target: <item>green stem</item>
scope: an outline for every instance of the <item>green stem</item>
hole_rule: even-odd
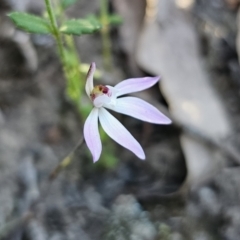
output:
[[[105,68],[110,70],[112,66],[111,61],[112,61],[111,52],[111,43],[109,31],[108,11],[108,0],[101,0],[101,7],[100,5],[101,11],[101,22],[103,27],[101,31],[103,48],[103,57]]]
[[[72,36],[61,36],[61,32],[59,31],[55,13],[52,5],[51,0],[45,0],[46,8],[52,29],[52,33],[55,38],[58,50],[59,56],[61,60],[66,80],[67,80],[67,87],[66,91],[67,95],[72,101],[76,106],[80,113],[82,108],[81,103],[81,95],[83,88],[83,84],[81,76],[81,73],[79,69],[80,65],[80,59],[77,53],[73,38]],[[60,15],[59,20],[63,22],[66,18],[63,9],[60,9]],[[63,39],[65,44],[63,46]]]
[[[67,35],[63,35],[63,38],[66,45],[65,46],[66,51],[71,55],[71,64],[67,63],[69,76],[68,74],[67,90],[68,96],[73,100],[77,107],[80,113],[81,113],[81,94],[84,88],[83,82],[83,78],[80,70],[81,68],[81,60],[79,55],[78,55],[73,36]],[[60,11],[60,18],[63,23],[66,19],[67,19],[63,8],[61,6]]]
[[[62,41],[58,27],[54,12],[53,13],[53,8],[51,2],[51,0],[45,0],[45,3],[47,11],[50,21],[53,32],[53,34],[56,40],[59,53],[62,63],[65,69],[65,62],[64,49]]]

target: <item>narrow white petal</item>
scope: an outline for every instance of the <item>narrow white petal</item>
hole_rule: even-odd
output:
[[[158,76],[156,77],[152,77],[134,78],[128,79],[123,81],[119,83],[114,87],[117,91],[116,95],[119,96],[130,93],[135,92],[141,91],[151,87],[159,81],[160,77]]]
[[[102,126],[105,132],[115,141],[124,147],[128,149],[141,159],[145,159],[145,155],[143,150],[139,143],[136,140],[122,124],[106,110],[104,108],[100,108],[99,111],[99,119]]]
[[[159,124],[170,124],[171,120],[163,114],[156,108],[150,104],[143,100],[135,97],[121,97],[123,98],[119,98],[116,100],[116,104],[115,106],[111,105],[105,105],[103,106],[107,108],[123,114],[129,115],[130,116],[147,122]]]
[[[102,146],[99,133],[98,126],[98,119],[99,109],[95,108],[93,108],[93,109],[86,120],[85,124],[84,125],[84,137],[87,145],[93,157],[93,161],[95,162],[99,160],[102,149]]]
[[[94,62],[92,63],[91,64],[89,70],[87,74],[85,88],[85,90],[88,96],[90,97],[90,94],[93,88],[93,78],[96,67]]]

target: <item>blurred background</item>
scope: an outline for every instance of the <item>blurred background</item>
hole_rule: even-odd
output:
[[[118,14],[121,20],[117,25],[109,26],[110,42],[106,42],[100,32],[75,38],[78,53],[84,66],[95,61],[98,69],[95,83],[114,85],[126,78],[161,75],[161,83],[146,91],[135,94],[153,104],[173,120],[171,125],[151,125],[123,115],[114,114],[129,130],[142,145],[146,153],[146,161],[141,161],[130,152],[104,136],[103,154],[99,162],[94,164],[85,144],[75,152],[72,162],[60,172],[54,181],[47,180],[50,173],[71,150],[81,137],[85,116],[80,116],[76,108],[65,95],[65,79],[57,53],[54,40],[50,35],[30,34],[18,30],[6,15],[12,11],[21,11],[42,15],[45,11],[44,0],[0,0],[0,239],[15,240],[101,240],[221,240],[240,240],[240,70],[238,56],[240,45],[238,13],[239,0],[111,0],[107,2],[109,14]],[[65,13],[71,18],[83,18],[90,14],[100,15],[100,0],[77,0]],[[105,43],[110,51],[107,56],[111,66],[106,66],[103,50]]]

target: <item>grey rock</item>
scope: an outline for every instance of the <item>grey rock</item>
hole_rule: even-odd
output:
[[[150,221],[146,212],[142,211],[140,205],[136,201],[134,197],[130,195],[120,195],[116,200],[112,212],[112,216],[110,220],[107,233],[105,239],[110,240],[139,240],[151,240],[155,239],[157,233],[155,227]]]

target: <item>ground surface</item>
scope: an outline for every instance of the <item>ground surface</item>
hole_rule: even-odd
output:
[[[141,161],[126,150],[114,144],[109,145],[114,150],[117,162],[113,167],[109,167],[104,158],[94,165],[85,145],[76,152],[73,163],[60,174],[37,204],[36,215],[28,221],[16,220],[22,217],[46,187],[46,179],[51,171],[65,155],[69,152],[82,136],[82,128],[84,121],[79,116],[73,105],[69,102],[64,93],[65,82],[55,50],[54,41],[48,36],[34,36],[10,34],[14,29],[10,22],[5,16],[7,12],[18,9],[41,13],[43,6],[37,1],[23,1],[22,5],[13,0],[1,5],[0,38],[0,204],[0,239],[19,240],[95,239],[118,240],[158,240],[162,239],[181,240],[189,239],[200,240],[217,239],[236,240],[240,239],[240,165],[220,148],[215,146],[214,153],[220,159],[217,170],[205,181],[193,186],[184,183],[189,173],[179,136],[186,130],[174,124],[167,126],[157,126],[140,122],[129,117],[118,116],[143,146],[147,156],[147,161]],[[207,73],[228,114],[230,123],[234,133],[226,140],[237,149],[240,145],[240,98],[239,94],[240,72],[236,47],[237,27],[237,1],[209,0],[197,0],[188,12],[192,15]],[[139,67],[131,45],[135,36],[129,35],[123,29],[113,28],[112,33],[114,70],[103,79],[113,85],[125,78],[148,75],[152,72]],[[100,33],[75,39],[83,62],[88,63],[94,61],[102,69],[103,63],[101,57],[101,38]],[[145,10],[145,1],[117,1],[112,1],[111,9],[119,13],[126,3],[129,9],[134,8],[138,14],[136,18],[130,17],[125,19],[136,33],[140,30]],[[82,17],[89,13],[99,13],[98,1],[80,1],[67,13],[72,16]],[[168,108],[167,96],[163,97],[157,85],[149,91],[145,92],[143,96]],[[23,47],[20,39],[26,39],[27,47]],[[210,31],[206,30],[206,25],[213,27]],[[216,30],[224,33],[219,35]]]

